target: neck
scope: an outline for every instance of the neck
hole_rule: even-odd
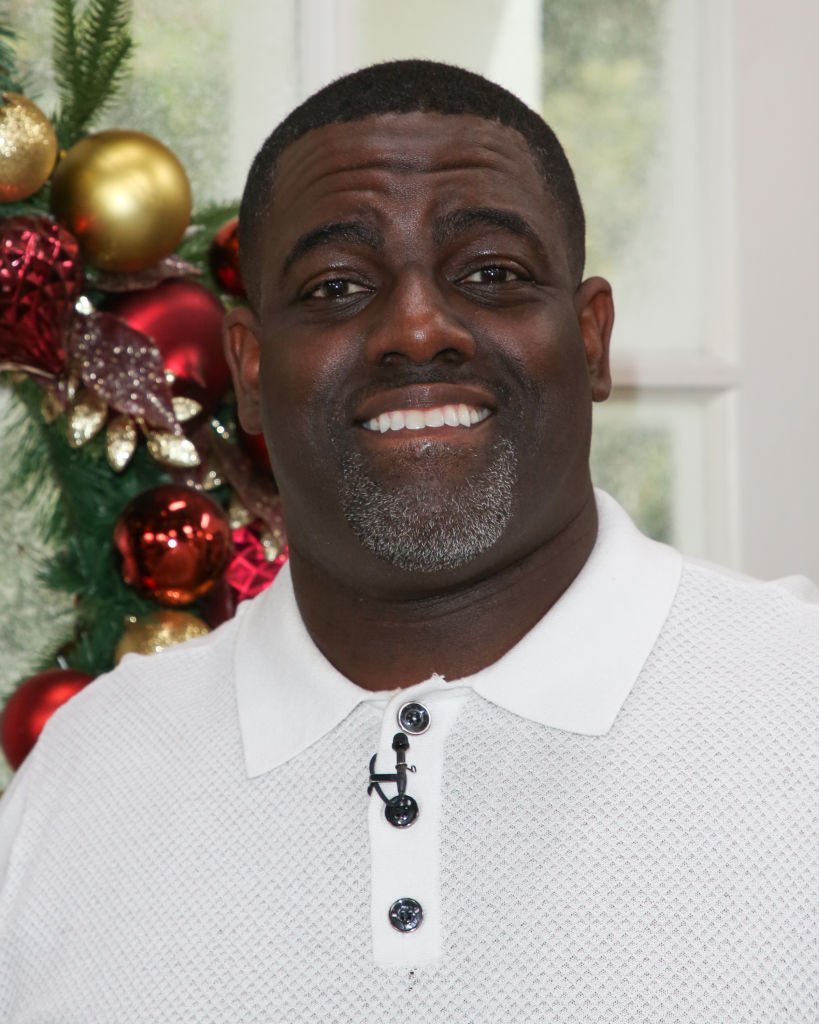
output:
[[[329,574],[294,551],[291,556],[291,570],[297,602],[308,632],[322,653],[342,674],[361,687],[374,691],[393,689],[423,681],[436,672],[450,681],[472,675],[501,658],[544,616],[573,581],[591,553],[597,534],[597,511],[591,492],[577,515],[556,534],[528,554],[496,571],[455,588],[405,598],[370,595]]]

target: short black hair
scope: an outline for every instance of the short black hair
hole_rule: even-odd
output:
[[[262,145],[250,168],[240,207],[239,231],[242,278],[251,303],[257,309],[260,283],[256,257],[259,234],[264,228],[265,216],[271,200],[277,161],[284,150],[311,130],[336,123],[356,122],[372,115],[421,112],[456,115],[472,115],[500,123],[517,131],[525,140],[540,171],[547,190],[555,202],[564,225],[569,264],[579,283],[585,259],[585,218],[574,175],[559,140],[542,118],[506,89],[477,74],[455,66],[427,60],[401,60],[372,65],[335,80],[305,100],[280,123]]]

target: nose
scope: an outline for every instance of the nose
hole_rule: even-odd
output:
[[[402,273],[385,296],[381,317],[373,326],[368,339],[368,355],[373,362],[381,364],[395,363],[404,360],[420,364],[434,361],[460,363],[471,359],[475,353],[475,340],[471,331],[457,316],[446,294],[446,284],[441,285],[430,272],[412,268]]]

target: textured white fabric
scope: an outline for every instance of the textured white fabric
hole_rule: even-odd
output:
[[[3,803],[6,869],[0,900],[0,1020],[20,1024],[140,1024],[144,1022],[471,1022],[816,1024],[819,1019],[819,671],[819,611],[779,587],[727,578],[705,568],[687,565],[663,629],[611,728],[600,736],[571,732],[520,716],[468,687],[443,746],[439,840],[441,956],[423,968],[376,965],[372,947],[372,873],[366,764],[392,728],[391,698],[359,702],[325,734],[274,769],[248,778],[232,679],[239,622],[230,622],[214,636],[149,660],[133,659],[71,701],[49,726]],[[594,646],[596,635],[581,635],[576,642]],[[264,667],[276,686],[276,662]]]

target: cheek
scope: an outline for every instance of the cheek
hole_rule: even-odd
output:
[[[337,350],[313,337],[301,344],[291,336],[287,341],[270,339],[265,343],[260,364],[260,392],[264,433],[277,479],[295,468],[308,468],[325,450],[333,401],[332,396],[342,372]]]
[[[284,407],[297,408],[325,402],[334,388],[349,372],[350,355],[353,348],[347,339],[339,333],[326,330],[303,330],[283,328],[264,340],[260,364],[263,400],[274,402]]]
[[[583,406],[585,397],[590,397],[590,384],[583,341],[576,319],[569,314],[557,320],[553,315],[531,317],[525,324],[513,325],[504,332],[498,351],[507,363],[523,394],[538,407],[539,412],[549,419],[553,418],[556,406],[569,415],[575,405]]]

